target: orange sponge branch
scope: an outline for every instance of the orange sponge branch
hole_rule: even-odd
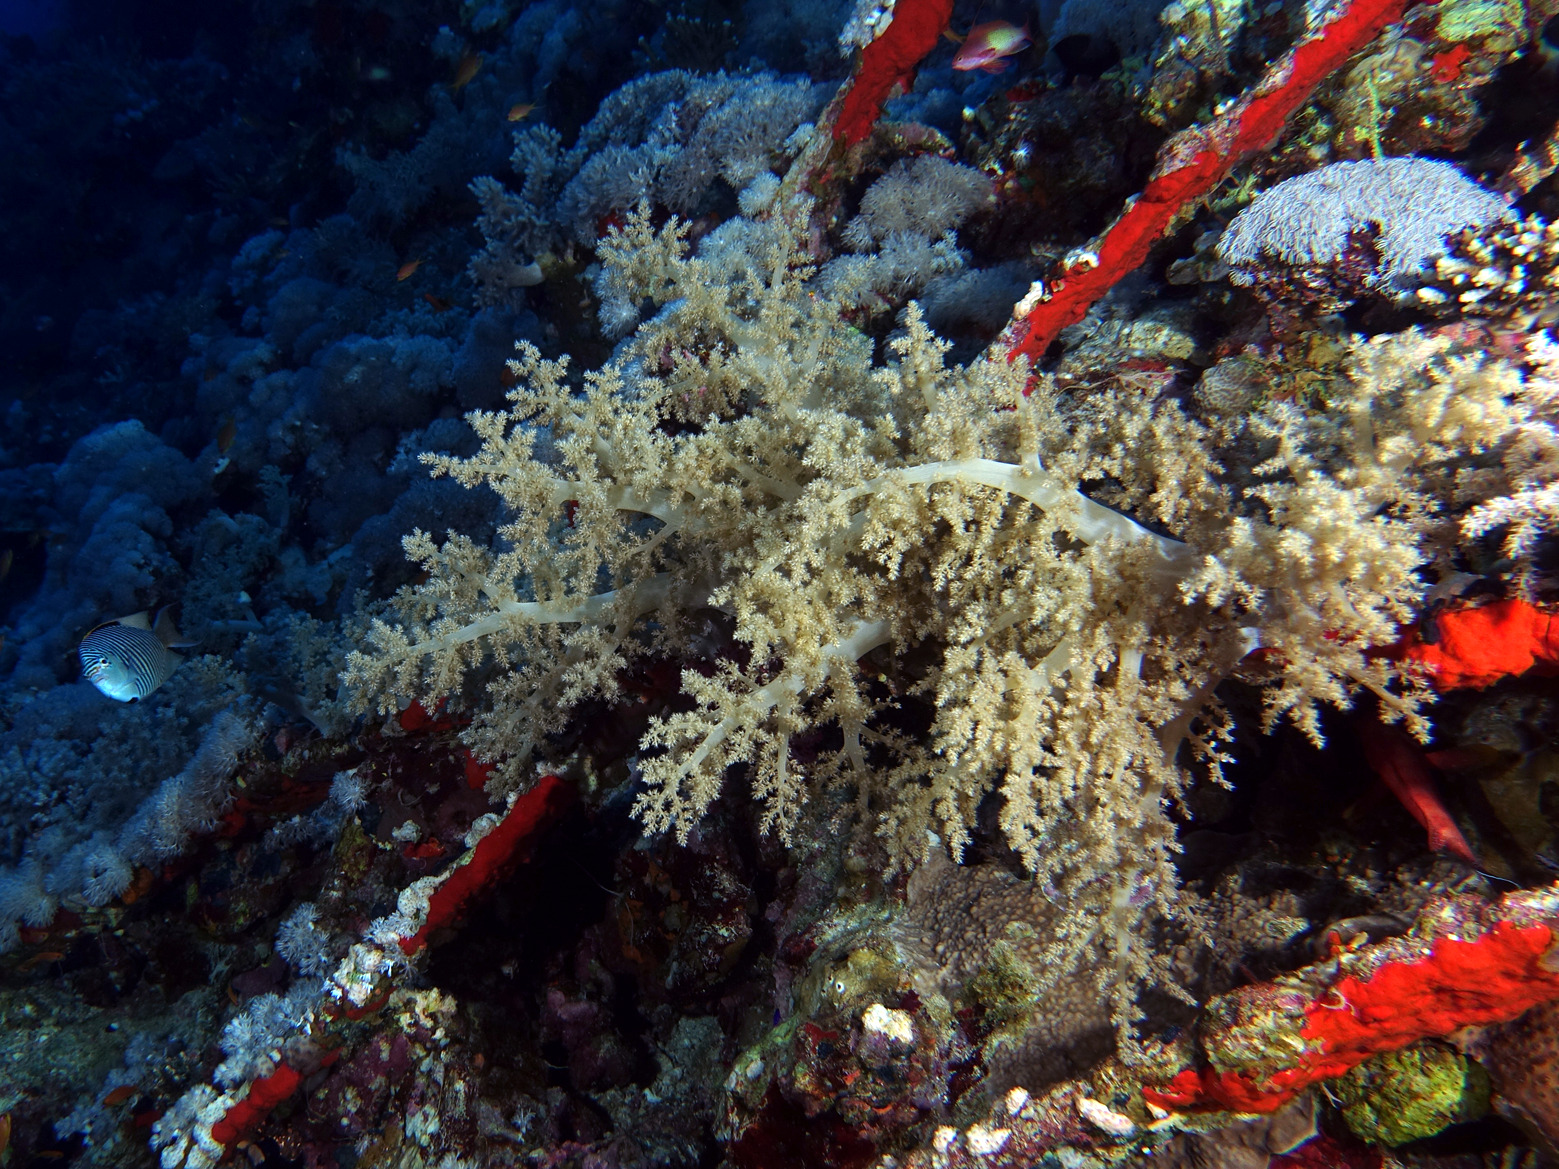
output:
[[[1548,674],[1559,673],[1559,624],[1550,610],[1527,601],[1516,599],[1438,613],[1433,620],[1438,636],[1431,644],[1417,634],[1389,652],[1425,667],[1436,689],[1484,688],[1506,676],[1518,676],[1530,670]]]

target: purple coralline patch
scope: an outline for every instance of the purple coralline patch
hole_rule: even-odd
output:
[[[399,1031],[374,1035],[354,1053],[331,1068],[326,1079],[311,1095],[307,1110],[308,1122],[327,1140],[353,1140],[365,1134],[382,1128],[387,1110],[398,1096],[404,1098],[418,1063],[419,1053],[405,1034]]]

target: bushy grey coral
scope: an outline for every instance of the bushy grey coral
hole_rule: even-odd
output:
[[[132,863],[146,864],[178,855],[191,833],[210,830],[233,796],[229,784],[243,752],[252,747],[259,733],[255,721],[240,710],[228,708],[215,717],[190,762],[176,775],[163,781],[118,834],[118,846]]]
[[[900,304],[923,289],[933,278],[949,276],[964,271],[965,258],[951,233],[934,240],[909,232],[898,231],[889,235],[873,254],[842,254],[821,269],[820,284],[831,295],[847,305],[873,313]]]
[[[899,232],[933,239],[960,227],[980,209],[995,203],[991,181],[976,169],[932,155],[922,155],[910,160],[897,162],[867,189],[855,218],[845,227],[844,238],[856,250],[865,250]]]
[[[993,199],[990,180],[975,169],[928,154],[894,164],[866,190],[857,215],[845,226],[844,239],[856,251],[835,257],[820,269],[820,286],[841,302],[870,315],[898,308],[937,279],[952,279],[965,270],[967,256],[958,246],[956,231]]]
[[[10,782],[3,786],[0,816],[32,830],[12,832],[15,849],[27,848],[14,869],[0,866],[0,953],[16,945],[18,924],[47,926],[59,904],[75,898],[93,907],[105,904],[129,887],[135,865],[150,865],[177,855],[194,832],[208,830],[232,797],[229,783],[241,756],[255,741],[258,726],[232,687],[231,677],[205,663],[192,663],[186,676],[176,675],[158,704],[111,708],[97,740],[84,750],[74,736],[59,741],[41,787],[55,790],[32,790]],[[23,729],[48,718],[56,697],[86,697],[89,708],[96,705],[80,685],[55,689],[31,704],[44,710],[23,708],[15,721]],[[23,759],[41,760],[35,744],[26,756],[13,743],[0,765],[9,781]],[[174,776],[157,769],[163,759],[175,766],[199,736],[197,745]],[[208,724],[191,728],[183,720],[192,712]],[[212,699],[228,700],[230,707],[211,712]],[[54,723],[55,733],[71,734],[71,723]]]
[[[1377,230],[1374,245],[1380,257],[1375,280],[1381,288],[1399,292],[1412,288],[1419,270],[1447,252],[1446,237],[1466,228],[1492,223],[1509,212],[1504,198],[1466,177],[1454,164],[1433,159],[1409,156],[1334,163],[1284,181],[1261,193],[1236,216],[1218,242],[1218,254],[1231,268],[1234,283],[1251,283],[1253,271],[1273,264],[1293,266],[1322,265],[1342,259],[1353,233]]]
[[[333,779],[327,799],[311,812],[293,817],[272,827],[266,836],[267,844],[279,847],[299,842],[321,845],[334,842],[339,836],[347,818],[366,804],[367,785],[354,769],[338,773]],[[284,943],[278,936],[278,952],[295,966],[300,964],[281,949]],[[305,906],[300,908],[296,916],[301,923]]]
[[[279,1049],[311,1016],[321,1003],[322,983],[306,979],[294,983],[284,995],[269,993],[259,995],[249,1001],[242,1012],[234,1016],[225,1027],[220,1042],[225,1058],[215,1071],[215,1080],[227,1088],[275,1071]]]
[[[53,880],[67,886],[74,885],[79,889],[81,898],[90,906],[102,906],[123,893],[130,885],[134,874],[131,864],[106,833],[99,833],[81,850],[79,856],[79,873],[72,872],[70,866],[62,865],[52,874]]]
[[[52,919],[57,903],[45,890],[42,866],[35,861],[30,861],[13,870],[0,869],[0,953],[13,948],[19,940],[21,924],[40,928]]]
[[[312,902],[303,902],[282,922],[278,929],[275,941],[275,952],[298,972],[305,975],[322,976],[335,965],[328,948],[331,936],[316,925],[319,909]]]
[[[577,173],[560,192],[558,216],[582,242],[594,241],[601,216],[627,210],[645,197],[684,214],[694,212],[719,178],[738,192],[760,173],[783,160],[782,148],[789,135],[820,105],[820,92],[807,81],[784,82],[773,75],[698,77],[680,70],[637,79],[609,98],[583,131],[574,155],[599,140],[602,147],[577,162]]]
[[[559,134],[543,124],[517,132],[510,166],[523,183],[516,193],[491,178],[477,179],[472,188],[483,208],[479,226],[487,242],[469,268],[484,303],[507,304],[522,272],[539,251],[573,241],[594,243],[606,218],[626,211],[645,200],[685,214],[694,214],[722,182],[736,193],[790,158],[789,138],[822,104],[822,89],[805,80],[784,80],[771,73],[698,76],[680,69],[638,77],[606,98],[571,148],[563,150]]]

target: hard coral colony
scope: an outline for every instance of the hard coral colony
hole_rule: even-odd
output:
[[[266,4],[186,46],[126,16],[134,61],[38,27],[0,40],[17,80],[0,99],[14,152],[59,181],[124,137],[163,158],[136,206],[204,226],[177,246],[193,285],[149,251],[53,352],[35,348],[0,443],[6,514],[0,609],[0,1158],[103,1165],[1000,1166],[1222,1161],[1521,1165],[1559,1150],[1559,849],[1554,546],[1559,516],[1559,346],[1553,338],[1559,104],[1547,60],[1559,9],[1547,0],[978,4],[936,0],[683,5],[367,3],[341,11]],[[56,155],[58,87],[116,115],[113,132]],[[5,304],[75,302],[4,275]],[[90,358],[98,407],[67,392]],[[248,113],[202,123],[217,94]]]

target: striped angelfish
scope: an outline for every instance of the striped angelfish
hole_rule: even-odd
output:
[[[84,676],[105,695],[118,701],[133,702],[146,697],[166,681],[184,659],[169,647],[193,644],[183,641],[166,608],[159,611],[154,624],[146,611],[98,625],[85,636],[78,649]]]

